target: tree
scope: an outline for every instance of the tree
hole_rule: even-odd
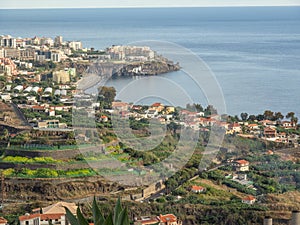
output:
[[[248,114],[246,113],[241,113],[241,115],[240,115],[242,120],[245,121],[247,120],[248,116]]]
[[[259,122],[260,121],[264,119],[264,115],[259,114],[259,115],[256,116],[256,118]]]
[[[295,117],[295,113],[293,112],[289,112],[288,114],[287,112],[286,118],[291,120],[292,126],[295,126],[297,124],[298,120],[298,119],[299,118]]]
[[[217,110],[211,105],[208,105],[204,112],[205,112],[205,115],[208,115],[217,114]]]
[[[281,112],[276,112],[274,118],[275,116],[275,120],[278,121],[283,119],[284,117]]]
[[[195,108],[197,112],[203,112],[204,110],[202,106],[200,105],[202,104],[194,104]]]
[[[1,139],[5,140],[8,140],[9,136],[9,131],[6,129],[4,129],[3,132],[3,138]]]
[[[255,121],[257,119],[255,115],[250,115],[248,118],[249,121]]]
[[[92,207],[92,212],[94,225],[130,225],[130,221],[128,215],[128,214],[126,207],[125,209],[122,208],[120,199],[119,197],[116,205],[114,209],[114,213],[110,212],[109,216],[106,219],[101,212],[95,198],[95,196],[93,202]],[[72,225],[89,225],[88,221],[86,220],[78,206],[76,216],[73,215],[68,208],[65,207],[66,213],[67,218],[71,224]]]
[[[293,126],[297,126],[298,120],[298,118],[296,117],[294,117],[292,122]]]
[[[114,87],[110,87],[102,86],[104,87],[99,87],[99,96],[103,96],[104,103],[105,102],[107,103],[110,104],[114,101],[116,94],[116,89]]]
[[[269,120],[274,120],[274,112],[273,112],[270,110],[266,110],[263,115],[264,115],[264,119]]]

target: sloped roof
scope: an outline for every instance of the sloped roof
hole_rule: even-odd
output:
[[[159,218],[160,222],[164,223],[171,222],[175,222],[177,221],[177,217],[175,215],[171,214],[167,214],[165,215],[160,215]]]
[[[203,188],[205,187],[193,185],[191,189],[195,191],[200,191],[206,188]]]
[[[58,202],[54,204],[44,208],[42,208],[42,213],[45,214],[65,214],[66,212],[64,207],[68,208],[73,214],[76,214],[77,207],[75,203],[59,202]]]
[[[57,214],[41,214],[41,220],[58,219],[62,219],[60,218],[65,214],[59,213]]]
[[[239,164],[245,164],[243,165],[248,164],[250,163],[246,160],[237,160],[236,162]]]
[[[242,199],[245,201],[252,201],[257,199],[253,196],[250,195]]]
[[[1,217],[0,218],[0,223],[2,224],[3,223],[7,223],[8,222],[5,218]]]
[[[40,214],[31,214],[29,215],[19,216],[19,221],[24,221],[29,220],[40,217]]]

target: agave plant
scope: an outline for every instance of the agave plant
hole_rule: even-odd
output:
[[[94,225],[130,225],[130,223],[127,210],[126,208],[123,209],[121,205],[121,201],[119,197],[113,213],[111,212],[107,218],[104,218],[104,217],[100,210],[95,198],[94,198],[92,206],[92,210]],[[89,225],[88,221],[86,220],[78,206],[76,216],[73,215],[68,208],[64,208],[66,209],[66,216],[69,221],[71,225]]]

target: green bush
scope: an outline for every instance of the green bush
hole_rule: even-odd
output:
[[[96,202],[95,197],[93,203],[92,208],[92,212],[94,225],[130,225],[130,223],[127,210],[126,208],[124,209],[122,208],[120,198],[118,200],[113,213],[111,212],[107,218],[104,218],[104,217],[99,208],[98,204]],[[78,206],[77,210],[77,214],[78,215],[74,216],[67,207],[66,210],[66,214],[67,218],[71,224],[72,225],[89,225],[88,221],[85,219]]]

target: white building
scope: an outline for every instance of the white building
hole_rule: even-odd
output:
[[[249,171],[249,162],[246,160],[237,160],[233,165],[235,166],[236,170],[237,171],[241,171],[241,172],[245,171]]]
[[[75,50],[75,51],[83,49],[82,48],[82,43],[79,41],[72,41],[68,43],[68,45],[71,49]]]
[[[16,48],[17,45],[16,38],[14,38],[9,35],[5,36],[1,35],[0,38],[0,46],[3,47]]]
[[[54,62],[60,62],[61,60],[61,53],[57,52],[51,52],[51,60]]]
[[[249,204],[254,204],[256,200],[257,199],[253,196],[248,196],[242,199],[242,203]]]

